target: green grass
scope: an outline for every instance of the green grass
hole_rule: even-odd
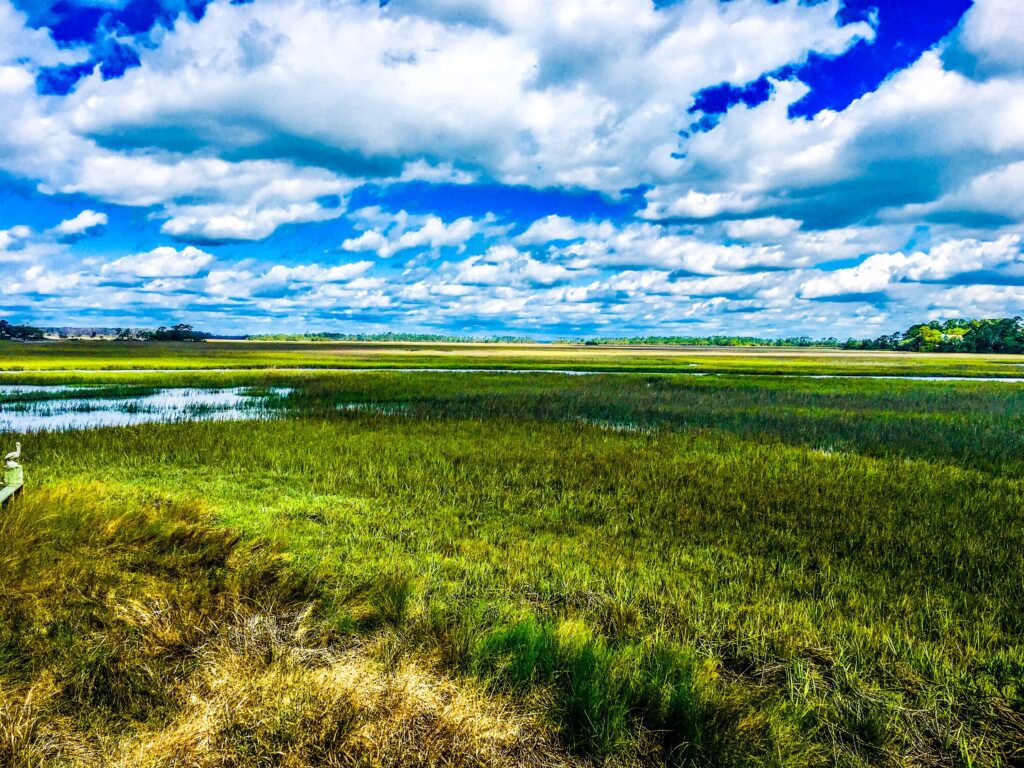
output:
[[[65,728],[87,741],[111,730],[111,716],[130,734],[168,729],[190,710],[155,660],[155,690],[146,675],[123,674],[126,648],[149,648],[148,630],[132,623],[135,646],[117,634],[122,607],[153,593],[196,604],[191,624],[201,627],[256,593],[282,606],[316,605],[309,621],[319,645],[377,642],[386,669],[429,657],[440,672],[524,709],[535,709],[569,755],[602,763],[741,766],[1018,765],[1024,761],[1024,496],[1020,426],[1024,389],[1009,384],[779,378],[366,373],[294,374],[145,374],[148,385],[208,381],[295,386],[280,419],[260,422],[172,424],[30,436],[26,442],[28,489],[18,508],[38,516],[43,499],[60,523],[47,543],[18,527],[0,529],[0,569],[0,606],[29,606],[8,591],[55,600],[54,616],[5,615],[3,686],[22,690],[47,669],[52,679],[85,681],[65,695],[80,721]],[[177,656],[181,681],[200,673],[202,637],[189,636]],[[135,527],[97,523],[94,502],[110,517],[124,507]],[[60,561],[57,554],[81,546],[90,552]],[[342,409],[353,403],[384,411]]]

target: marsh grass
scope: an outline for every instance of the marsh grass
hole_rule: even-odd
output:
[[[778,441],[836,452],[846,451],[883,457],[925,458],[1016,475],[1024,471],[1024,433],[1018,427],[1024,416],[1024,386],[996,383],[891,381],[840,379],[638,376],[567,377],[548,374],[510,377],[501,375],[389,374],[339,374],[312,382],[294,381],[295,389],[278,404],[303,414],[328,416],[330,410],[399,413],[421,419],[526,419],[553,422],[586,422],[612,429],[640,432],[662,429],[724,431],[746,438]]]
[[[551,761],[718,766],[1019,765],[1024,759],[1024,487],[1019,477],[1021,389],[1001,384],[536,376],[351,374],[289,380],[297,389],[280,404],[288,418],[244,423],[183,423],[33,436],[29,492],[0,530],[4,622],[2,690],[18,692],[0,720],[13,740],[146,765],[172,754],[198,765],[247,765],[232,749],[243,743],[267,755],[291,749],[298,765],[341,763],[371,741],[384,765],[407,749],[425,764],[526,764],[533,751]],[[392,706],[396,680],[409,679],[426,702],[432,689],[463,692],[511,741],[417,726],[447,709]],[[337,406],[405,406],[400,415]],[[613,431],[591,421],[642,426],[642,431]],[[128,722],[131,738],[110,740]]]
[[[5,390],[3,381],[0,381],[0,402],[7,408],[14,404],[46,402],[67,400],[103,398],[114,399],[123,399],[144,397],[157,393],[159,388],[134,385],[121,385],[113,384],[98,386],[64,386],[43,390]]]

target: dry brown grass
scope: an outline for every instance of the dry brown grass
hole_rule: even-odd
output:
[[[96,485],[92,497],[41,492],[6,513],[0,529],[0,725],[0,768],[208,768],[372,766],[566,766],[584,764],[566,754],[550,724],[468,679],[452,677],[424,652],[412,650],[388,629],[358,635],[333,633],[317,615],[315,591],[291,580],[279,555],[258,545],[242,546],[235,535],[204,525],[202,511],[150,498],[122,497]]]
[[[587,764],[567,754],[538,716],[519,711],[503,698],[484,693],[475,683],[446,676],[425,655],[392,660],[386,638],[340,650],[307,645],[305,615],[279,616],[238,612],[208,645],[194,650],[200,661],[196,672],[179,687],[180,702],[172,721],[121,735],[88,739],[76,729],[74,718],[57,715],[50,701],[58,686],[47,680],[24,692],[0,690],[0,765],[21,768],[60,766],[79,768],[248,768],[259,765],[292,768],[351,766],[521,766],[525,768],[552,768]],[[139,623],[158,629],[164,623],[157,615]],[[159,629],[150,639],[160,643]]]
[[[265,642],[249,636],[241,647],[231,642],[211,652],[188,695],[180,716],[170,726],[140,735],[109,764],[135,768],[186,766],[193,768],[236,768],[267,765],[297,768],[308,766],[566,766],[583,764],[567,756],[536,717],[518,712],[501,699],[485,695],[471,684],[444,676],[425,658],[413,658],[390,664],[377,658],[372,646],[333,652],[303,648],[297,643]],[[279,622],[263,616],[248,623],[258,633]]]

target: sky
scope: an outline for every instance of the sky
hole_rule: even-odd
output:
[[[546,338],[650,334],[869,337],[933,319],[1024,315],[1024,13],[1016,0],[255,0],[0,0],[0,318],[42,325],[151,327],[183,322],[217,333],[405,331]]]

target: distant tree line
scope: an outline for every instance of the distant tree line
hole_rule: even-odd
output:
[[[717,335],[700,337],[690,336],[660,336],[620,337],[585,339],[570,339],[564,340],[577,343],[582,342],[586,345],[657,345],[694,346],[773,347],[829,347],[838,348],[841,344],[836,338],[814,339],[805,336],[781,338],[767,338],[740,336]]]
[[[370,334],[351,334],[328,332],[321,333],[287,334],[268,334],[246,336],[247,340],[268,341],[298,341],[321,342],[344,341],[379,342],[397,342],[474,343],[533,343],[533,338],[517,336],[504,336],[470,337],[454,335],[391,332]]]
[[[211,337],[210,334],[195,330],[193,326],[185,323],[180,323],[169,327],[161,326],[156,329],[141,329],[121,328],[115,329],[115,338],[120,340],[193,342],[203,341]]]
[[[1024,354],[1024,321],[1021,317],[988,319],[954,319],[913,325],[905,331],[881,336],[875,339],[861,340],[850,339],[842,346],[846,349],[877,350],[895,350],[919,352],[1003,353]]]
[[[45,333],[43,329],[28,325],[23,325],[13,324],[6,320],[0,319],[0,339],[33,340],[44,339]]]
[[[562,342],[583,343],[588,346],[611,345],[758,347],[819,347],[855,350],[885,350],[919,352],[997,353],[1024,354],[1024,317],[987,319],[954,319],[916,324],[904,331],[869,339],[850,339],[841,343],[834,337],[815,339],[805,336],[778,338],[721,335],[705,336],[651,336],[561,339]],[[454,335],[392,332],[369,334],[324,333],[247,335],[247,340],[332,342],[341,341],[371,342],[498,343],[533,343],[530,337],[503,335],[483,337],[469,337]],[[102,330],[119,340],[151,342],[198,342],[213,338],[211,334],[195,330],[191,324],[181,323],[169,327],[161,326],[155,329],[116,328]],[[0,340],[43,340],[46,335],[60,330],[13,323],[0,319]],[[98,335],[94,329],[89,335],[94,338]]]
[[[65,338],[71,337],[108,338],[112,336],[118,340],[127,341],[173,341],[196,342],[211,338],[210,334],[195,330],[192,325],[181,323],[169,327],[161,326],[155,329],[111,328],[98,329],[82,328],[73,329],[67,328],[49,328],[37,327],[25,324],[16,324],[0,319],[0,340],[43,340],[49,334]]]

